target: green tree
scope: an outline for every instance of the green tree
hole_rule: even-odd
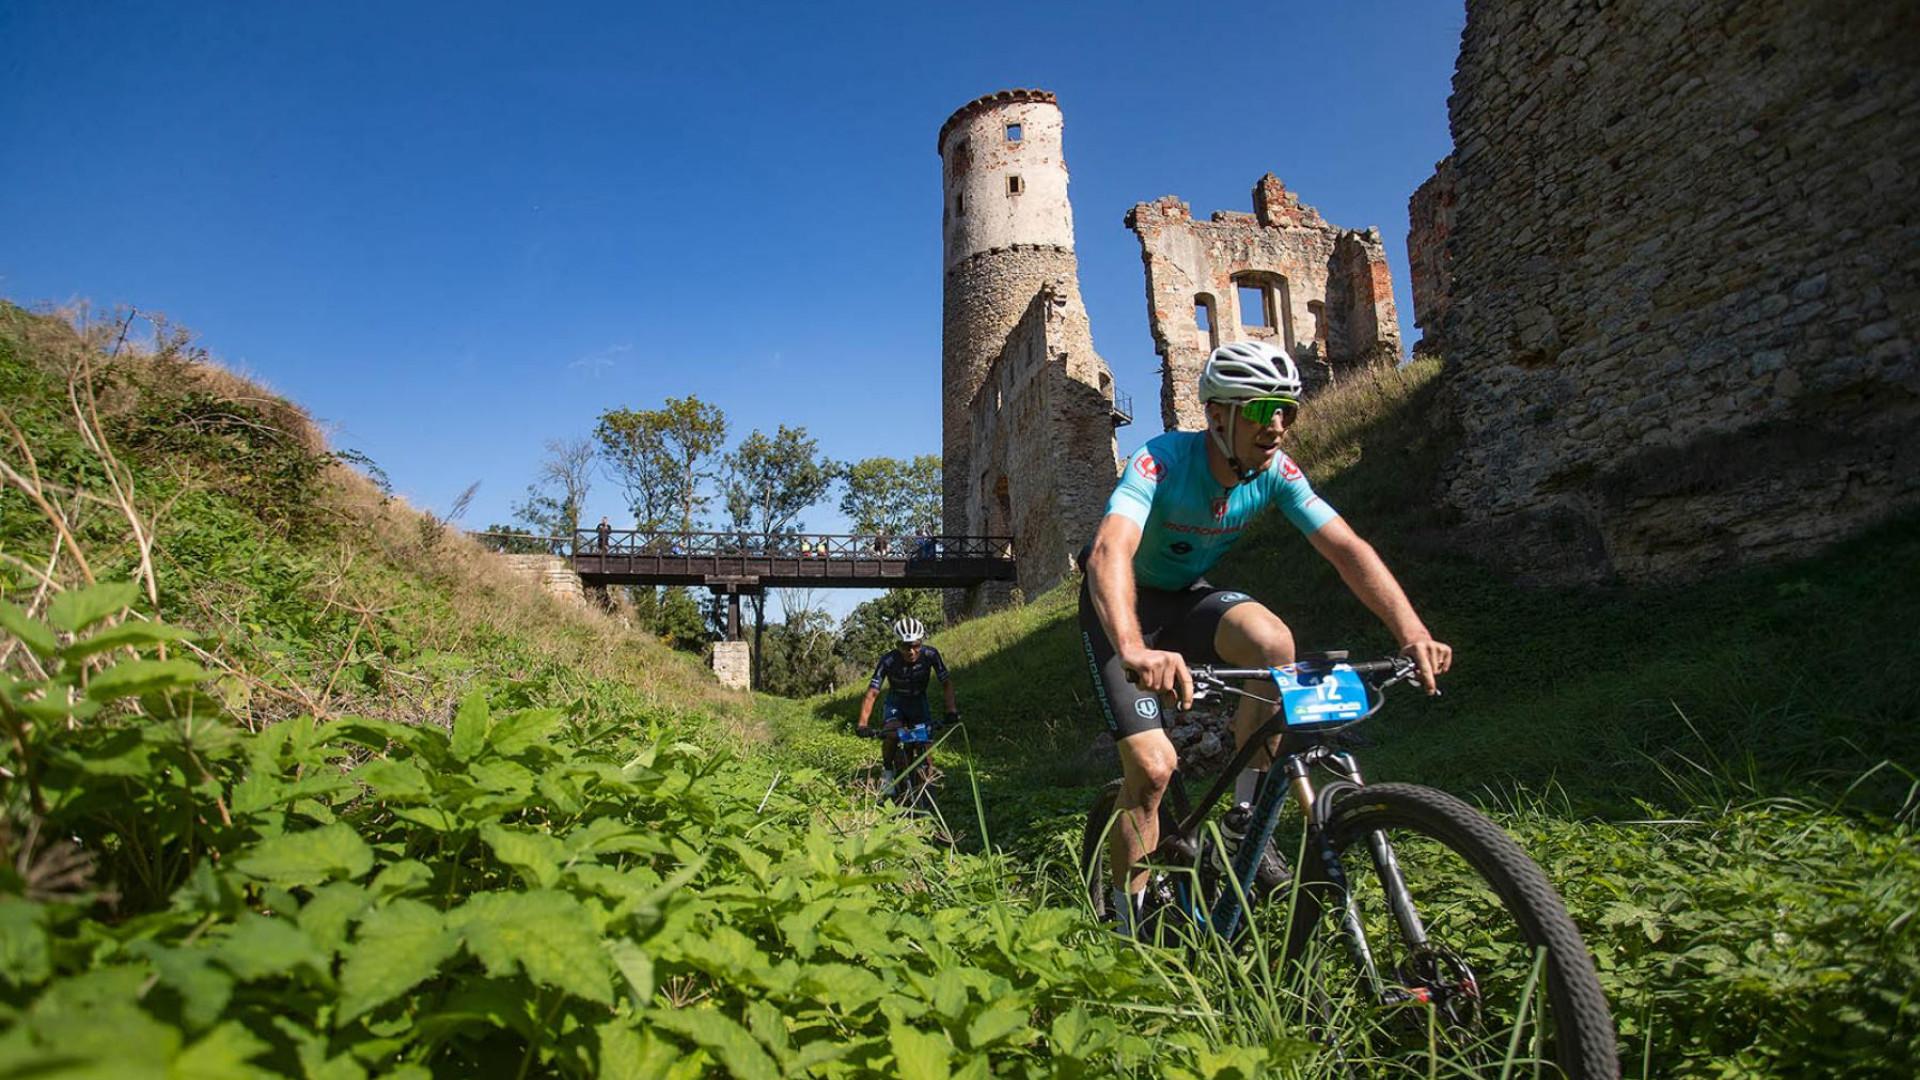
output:
[[[591,472],[598,453],[592,439],[547,440],[544,455],[537,467],[535,483],[528,485],[525,499],[513,506],[515,519],[537,535],[572,539],[580,527],[580,518],[591,487]]]
[[[638,528],[645,530],[671,528],[692,532],[711,498],[704,485],[718,476],[718,451],[725,441],[726,423],[723,411],[691,395],[684,398],[669,398],[659,410],[612,409],[602,414],[594,431],[608,472],[626,494]]]
[[[830,487],[837,473],[834,463],[820,454],[817,443],[804,429],[781,425],[772,439],[755,429],[726,458],[726,477],[722,490],[729,517],[729,528],[745,536],[757,538],[764,546],[776,536],[804,529],[799,515],[820,501]],[[748,597],[754,613],[754,683],[763,689],[761,673],[764,644],[766,596],[762,592]]]
[[[550,554],[549,543],[544,534],[537,534],[516,525],[495,523],[489,525],[475,538],[482,546],[490,550],[510,554]]]
[[[764,647],[755,650],[765,654],[762,689],[767,692],[789,697],[804,697],[830,690],[835,686],[837,667],[835,649],[838,638],[834,621],[826,611],[815,605],[811,592],[806,590],[783,590],[781,594],[783,621],[765,628]]]
[[[938,533],[942,514],[942,463],[938,455],[921,455],[909,460],[886,457],[870,458],[848,465],[842,474],[846,486],[839,506],[858,532],[894,536],[925,532]]]

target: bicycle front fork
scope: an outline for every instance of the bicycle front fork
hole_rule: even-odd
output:
[[[1316,851],[1328,884],[1336,890],[1341,902],[1341,922],[1354,962],[1362,972],[1376,1000],[1393,1004],[1412,996],[1398,987],[1389,987],[1380,974],[1345,868],[1326,831],[1326,813],[1315,814],[1316,794],[1309,773],[1309,762],[1298,756],[1286,761],[1287,786],[1308,823],[1308,843]],[[1376,876],[1398,929],[1410,952],[1422,951],[1429,942],[1425,927],[1414,905],[1391,845],[1383,832],[1374,829],[1365,836]],[[1357,763],[1346,753],[1332,753],[1327,758],[1352,786],[1364,785]]]

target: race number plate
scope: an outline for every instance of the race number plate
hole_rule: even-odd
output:
[[[909,743],[919,743],[930,742],[933,736],[929,724],[921,723],[902,728],[898,737],[900,742]]]
[[[1301,672],[1295,664],[1271,669],[1280,692],[1287,725],[1292,728],[1310,728],[1349,723],[1365,717],[1369,711],[1368,691],[1361,677],[1348,664],[1337,664],[1332,669]]]

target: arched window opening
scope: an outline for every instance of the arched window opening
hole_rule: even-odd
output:
[[[1194,319],[1199,339],[1209,351],[1218,346],[1218,330],[1214,299],[1210,294],[1196,294],[1194,301]]]

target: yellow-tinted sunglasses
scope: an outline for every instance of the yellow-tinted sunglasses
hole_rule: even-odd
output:
[[[1269,423],[1275,413],[1283,409],[1292,410],[1298,408],[1298,400],[1286,397],[1273,396],[1250,399],[1240,403],[1240,415],[1249,422],[1262,425]]]

